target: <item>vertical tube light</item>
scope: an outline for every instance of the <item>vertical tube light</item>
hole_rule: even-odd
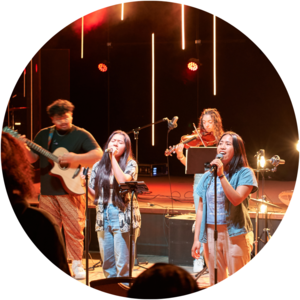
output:
[[[23,83],[23,97],[26,97],[26,69],[25,67],[23,74],[23,80],[24,78]]]
[[[216,17],[214,14],[213,19],[213,94],[216,95]]]
[[[30,97],[30,117],[31,121],[30,126],[30,139],[32,142],[33,138],[33,74],[32,61],[31,59],[30,66]]]
[[[124,15],[124,3],[122,3],[121,6],[121,19],[123,22],[124,17],[123,19]]]
[[[154,33],[152,33],[152,123],[156,122],[155,121],[155,88],[154,65]],[[154,146],[155,128],[153,124],[152,127],[152,146]]]
[[[184,18],[184,4],[182,4],[182,50],[186,49],[185,48],[185,34],[184,21],[185,23]]]
[[[82,17],[82,21],[81,36],[81,58],[83,58],[83,52],[84,38],[84,17]]]

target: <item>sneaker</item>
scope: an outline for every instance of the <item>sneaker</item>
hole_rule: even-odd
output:
[[[203,259],[199,258],[200,259],[195,259],[193,263],[193,272],[197,273],[201,271],[203,269],[204,265],[204,263]]]
[[[86,273],[83,267],[81,260],[73,260],[72,265],[72,270],[74,274],[75,279],[80,279],[78,280],[86,278]]]

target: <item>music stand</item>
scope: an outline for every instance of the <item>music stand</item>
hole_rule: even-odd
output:
[[[86,284],[88,287],[89,283],[89,260],[88,262],[89,256],[89,237],[88,230],[89,232],[90,223],[88,209],[88,188],[89,174],[88,176],[89,167],[85,168],[83,168],[83,175],[85,176],[86,188],[86,218],[85,237],[85,247],[86,265]]]
[[[210,165],[209,163],[215,158],[217,151],[217,147],[190,147],[190,148],[186,150],[186,164],[185,173],[188,174],[200,174],[205,173],[209,168],[210,170]]]
[[[127,181],[129,182],[119,183],[120,193],[121,194],[123,195],[129,192],[131,192],[131,206],[130,227],[130,247],[129,254],[130,252],[129,265],[129,277],[132,278],[132,257],[133,255],[132,250],[132,246],[133,226],[133,219],[132,215],[133,211],[133,198],[134,194],[141,194],[144,192],[149,190],[147,186],[144,182],[145,181]]]

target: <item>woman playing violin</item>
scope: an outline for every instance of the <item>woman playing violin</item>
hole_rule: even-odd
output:
[[[217,109],[211,108],[207,108],[209,109],[204,109],[201,115],[199,120],[199,124],[198,129],[199,127],[202,137],[203,143],[199,142],[200,139],[198,139],[198,143],[192,146],[201,146],[204,142],[204,146],[214,146],[218,144],[221,136],[224,133],[222,124],[222,120],[220,114]],[[199,201],[199,196],[195,192],[197,186],[203,174],[195,174],[194,179],[193,194],[195,207],[195,211],[197,212]],[[203,251],[203,247],[200,250],[200,257],[194,261],[194,272],[199,272],[203,267],[204,262]],[[184,144],[180,143],[175,149],[177,157],[183,165],[186,165],[186,158],[183,153]]]

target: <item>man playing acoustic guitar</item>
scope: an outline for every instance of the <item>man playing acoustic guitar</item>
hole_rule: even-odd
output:
[[[40,208],[45,210],[51,214],[56,220],[60,228],[63,226],[65,235],[67,255],[68,259],[72,260],[72,269],[76,279],[84,279],[86,275],[82,264],[83,244],[84,237],[83,232],[85,225],[85,214],[86,204],[84,194],[80,193],[76,194],[72,188],[68,189],[68,185],[72,184],[73,177],[80,177],[80,167],[90,167],[101,159],[103,152],[91,134],[85,130],[72,124],[74,106],[70,101],[60,99],[55,101],[47,107],[47,112],[51,119],[54,125],[39,131],[34,140],[34,143],[49,151],[58,153],[58,160],[51,163],[49,160],[41,151],[29,150],[29,159],[32,164],[40,158],[41,195],[40,196]],[[73,176],[67,176],[61,181],[65,169],[72,172],[72,167],[75,171]],[[56,166],[57,172],[53,171]],[[59,152],[62,148],[63,152]],[[59,171],[62,173],[60,176]]]

